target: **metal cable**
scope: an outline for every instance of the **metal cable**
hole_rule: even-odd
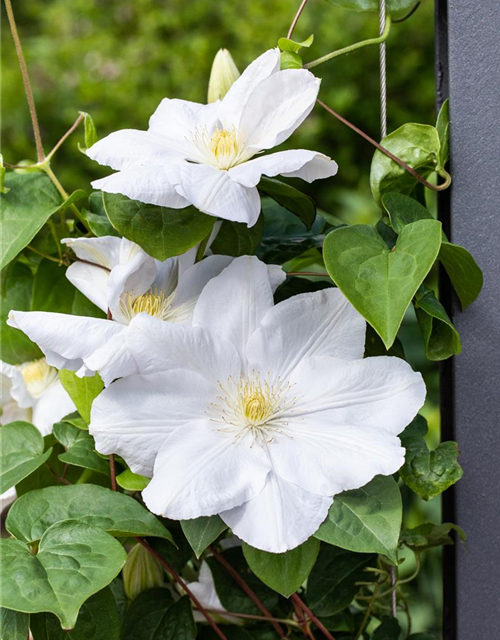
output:
[[[386,43],[384,42],[380,44],[380,107],[381,129],[381,139],[385,138],[387,134],[387,84],[386,61]],[[386,22],[386,0],[379,0],[379,6],[380,36],[384,33]]]

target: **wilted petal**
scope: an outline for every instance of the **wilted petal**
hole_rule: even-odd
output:
[[[180,178],[176,187],[181,197],[191,203],[201,211],[210,215],[228,220],[246,223],[250,228],[256,223],[261,210],[259,193],[256,188],[249,189],[231,180],[227,171],[220,170],[212,166],[200,164],[184,163],[180,168]]]
[[[320,153],[306,150],[289,150],[256,158],[231,168],[229,174],[232,180],[248,188],[258,185],[262,175],[273,177],[278,175],[302,178],[308,182],[333,176],[338,172],[338,165],[330,158]]]
[[[142,494],[146,505],[153,513],[175,519],[188,519],[216,514],[225,509],[240,505],[257,495],[263,489],[270,466],[263,449],[259,447],[251,447],[245,439],[237,440],[218,430],[218,425],[203,417],[202,413],[199,420],[186,424],[181,424],[164,443],[156,458],[153,478]]]
[[[237,536],[255,548],[274,553],[281,553],[299,546],[315,533],[326,518],[333,499],[329,497],[313,494],[279,477],[275,472],[271,471],[267,477],[266,485],[259,495],[240,506],[220,513],[221,517]]]
[[[314,356],[331,356],[347,360],[362,359],[364,351],[366,323],[339,289],[332,288],[315,292],[296,295],[269,309],[258,328],[250,338],[246,351],[247,357],[252,367],[263,372],[275,372],[285,380],[304,358]]]

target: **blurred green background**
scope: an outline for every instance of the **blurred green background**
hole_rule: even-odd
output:
[[[229,48],[240,70],[263,51],[276,45],[278,38],[285,36],[300,0],[248,0],[244,2],[201,0],[27,0],[13,4],[32,82],[46,153],[75,120],[80,110],[91,113],[101,137],[120,128],[146,129],[151,114],[164,96],[204,102],[212,59],[219,47]],[[335,180],[300,186],[313,194],[318,206],[350,223],[374,221],[378,213],[369,190],[369,170],[373,149],[365,141],[318,107],[285,147],[314,149],[332,156],[341,167]],[[433,2],[426,1],[408,21],[393,26],[388,46],[388,121],[390,131],[409,121],[433,124],[435,117]],[[318,67],[315,71],[322,79],[321,99],[373,136],[379,138],[379,75],[378,48],[370,47]],[[359,14],[333,6],[325,0],[310,0],[293,36],[300,41],[313,32],[316,38],[306,60],[378,34],[378,17],[374,14]],[[5,160],[11,163],[36,159],[31,127],[20,74],[4,12],[2,16],[2,58],[3,88],[2,149]],[[416,585],[407,588],[412,613],[413,631],[439,631],[442,605],[440,553],[428,553]],[[425,359],[414,317],[409,313],[400,335],[412,365],[424,372],[430,397],[424,413],[430,422],[430,440],[434,444],[439,440],[438,381],[437,368]],[[77,151],[77,142],[83,139],[80,130],[59,150],[52,165],[68,193],[77,188],[89,189],[90,180],[110,173]],[[427,519],[440,520],[440,502],[437,498],[426,505],[415,500],[407,511],[407,526],[414,526]],[[412,572],[413,561],[409,556],[400,570],[403,577]]]

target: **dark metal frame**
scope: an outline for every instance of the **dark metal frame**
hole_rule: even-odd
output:
[[[442,367],[441,383],[443,439],[458,439],[465,476],[445,497],[443,503],[443,520],[457,522],[468,534],[467,544],[444,550],[444,640],[486,640],[500,637],[499,615],[500,595],[497,585],[500,556],[500,35],[500,0],[436,0],[436,72],[438,105],[449,95],[451,120],[451,171],[454,182],[449,194],[440,199],[440,213],[445,230],[455,242],[469,248],[485,273],[485,285],[479,299],[463,314],[444,277],[442,281],[442,294],[462,339],[463,353]]]

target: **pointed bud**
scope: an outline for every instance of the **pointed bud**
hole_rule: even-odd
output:
[[[214,59],[211,71],[208,90],[208,104],[223,98],[226,94],[231,86],[240,75],[231,55],[227,49],[220,49],[217,53]]]
[[[164,583],[164,574],[163,569],[159,561],[148,552],[141,544],[137,544],[129,553],[123,571],[123,577],[125,594],[130,600],[134,600],[141,592],[154,587],[161,587]]]

